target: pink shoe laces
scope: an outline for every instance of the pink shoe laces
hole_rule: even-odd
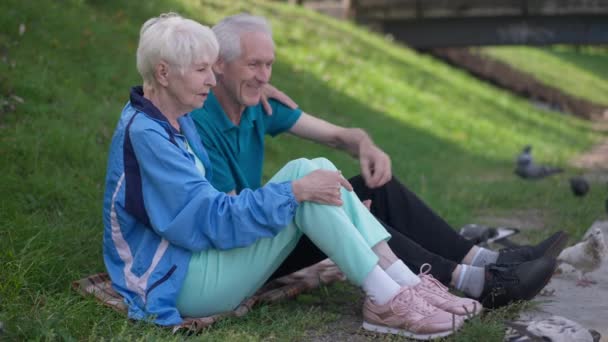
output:
[[[401,315],[405,314],[414,310],[426,316],[430,315],[437,310],[434,306],[430,305],[422,296],[418,295],[416,291],[409,287],[403,287],[401,291],[396,295],[391,303],[391,309],[397,314]]]
[[[420,267],[420,272],[418,276],[421,278],[421,283],[418,285],[423,285],[427,291],[431,292],[434,294],[451,301],[455,299],[458,300],[459,298],[450,293],[448,288],[430,274],[429,273],[432,267],[430,264],[426,263]],[[474,309],[470,310],[465,306],[463,304],[463,308],[466,313],[467,318],[473,318],[477,312],[477,306],[475,302],[473,302],[473,308]]]
[[[443,297],[445,297],[448,292],[448,288],[430,274],[429,273],[432,267],[430,264],[426,263],[420,267],[420,272],[418,276],[420,277],[422,281],[426,283],[426,288],[432,292]]]

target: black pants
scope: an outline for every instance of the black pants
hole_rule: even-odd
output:
[[[372,189],[368,188],[361,176],[355,176],[349,180],[360,200],[372,199],[371,211],[393,237],[387,242],[397,257],[401,260],[416,274],[424,263],[429,263],[432,267],[430,273],[445,285],[449,284],[452,272],[474,244],[462,237],[440,217],[430,209],[427,205],[395,178],[380,188]],[[285,275],[325,259],[327,256],[321,251],[304,235],[294,250],[272,275],[271,279]]]

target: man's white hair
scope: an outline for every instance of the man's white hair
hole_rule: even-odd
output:
[[[137,68],[145,84],[151,85],[155,83],[154,75],[156,66],[162,61],[178,67],[182,73],[194,63],[207,62],[213,63],[217,59],[219,47],[216,37],[211,29],[193,20],[184,18],[176,13],[164,13],[157,17],[151,18],[144,23],[140,31],[140,37],[137,52]]]
[[[228,62],[229,62],[241,56],[241,37],[244,33],[253,32],[262,32],[268,34],[268,35],[272,41],[272,31],[268,21],[263,17],[242,13],[236,15],[230,16],[223,19],[217,24],[212,29],[216,36],[220,46],[219,57]]]

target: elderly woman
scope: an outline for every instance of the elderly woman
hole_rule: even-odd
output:
[[[161,325],[179,324],[184,316],[203,316],[231,310],[261,287],[296,245],[303,233],[336,263],[352,282],[362,287],[367,296],[363,310],[364,328],[424,339],[448,335],[463,324],[463,311],[474,312],[481,306],[475,301],[452,296],[428,274],[416,276],[389,249],[386,241],[390,236],[355,196],[350,185],[328,160],[322,159],[292,161],[279,171],[266,186],[254,191],[244,189],[238,196],[230,196],[213,188],[207,180],[213,168],[188,113],[202,106],[215,80],[211,67],[218,55],[218,45],[211,29],[172,13],[148,20],[141,29],[137,57],[137,68],[143,79],[143,87],[134,87],[119,120],[110,148],[104,202],[104,260],[114,287],[124,297],[131,318],[152,320]]]

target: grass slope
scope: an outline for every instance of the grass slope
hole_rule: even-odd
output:
[[[484,53],[503,61],[522,71],[529,73],[541,81],[557,88],[569,94],[600,104],[608,106],[608,55],[608,47],[594,46],[579,47],[567,46],[551,46],[549,47],[491,47],[479,49]]]
[[[118,339],[122,340],[183,339],[166,330],[145,324],[126,322],[124,317],[70,291],[70,281],[104,270],[101,251],[101,211],[106,155],[111,135],[130,86],[140,82],[134,64],[138,32],[145,19],[172,9],[211,25],[223,16],[246,10],[271,17],[278,49],[273,83],[291,95],[305,110],[343,125],[365,127],[393,158],[394,172],[456,227],[483,214],[507,215],[514,210],[533,208],[540,210],[549,230],[566,229],[578,237],[600,213],[605,193],[596,186],[583,200],[570,196],[565,175],[533,183],[522,182],[512,176],[513,158],[524,144],[530,144],[541,161],[560,165],[601,138],[586,122],[540,110],[506,92],[491,87],[437,61],[346,23],[337,22],[301,9],[280,4],[255,1],[186,0],[148,1],[53,0],[29,1],[7,0],[0,2],[0,165],[2,172],[0,190],[0,320],[6,324],[0,339],[81,340]],[[359,297],[353,287],[340,285],[313,292],[308,299],[259,308],[243,319],[223,321],[199,338],[217,340],[303,339],[311,334],[327,334],[327,324],[341,317],[340,307]],[[294,158],[324,156],[336,162],[346,175],[357,173],[357,163],[344,154],[285,136],[269,142],[265,178],[271,175],[287,161]],[[468,325],[456,340],[501,340],[500,318],[509,313],[499,312]],[[527,236],[538,240],[540,234]]]

